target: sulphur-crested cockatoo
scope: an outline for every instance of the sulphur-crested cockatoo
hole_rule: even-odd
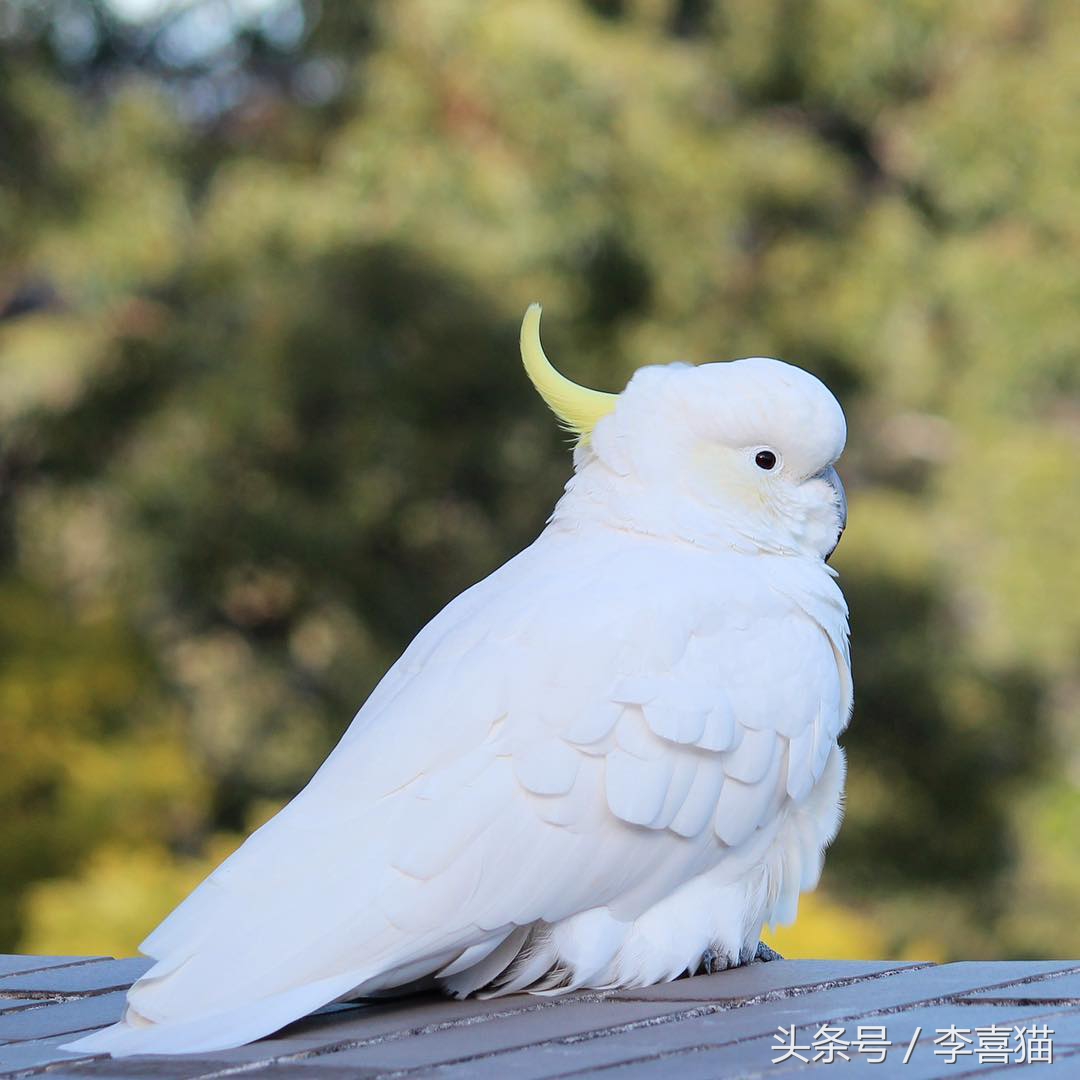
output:
[[[329,1002],[427,984],[457,996],[639,986],[673,979],[705,962],[712,970],[752,960],[763,923],[793,920],[799,894],[815,885],[839,820],[845,761],[837,742],[852,704],[845,602],[826,563],[846,522],[845,496],[833,465],[845,445],[845,418],[835,398],[813,375],[772,358],[644,367],[617,396],[579,387],[553,370],[540,346],[538,304],[526,313],[520,340],[525,369],[550,408],[578,437],[572,476],[545,529],[531,546],[454,600],[424,628],[382,680],[310,784],[201,884],[141,945],[157,963],[131,988],[123,1021],[72,1044],[72,1048],[121,1054],[211,1051],[256,1039]]]

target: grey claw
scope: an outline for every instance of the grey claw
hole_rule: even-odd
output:
[[[720,970],[720,956],[716,949],[710,948],[702,955],[701,962],[701,968],[706,975],[711,975]]]
[[[702,954],[698,971],[707,975],[715,974],[733,967],[745,965],[754,962],[765,962],[784,959],[780,954],[759,940],[756,948],[747,947],[742,950],[737,958],[722,952],[717,947],[711,947]]]
[[[767,945],[763,941],[759,941],[758,945],[753,957],[754,961],[766,962],[785,959],[779,953]]]

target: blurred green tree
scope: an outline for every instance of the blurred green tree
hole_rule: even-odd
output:
[[[641,363],[776,354],[817,372],[842,396],[852,429],[844,464],[853,518],[836,560],[852,605],[857,689],[847,821],[826,873],[827,904],[785,941],[795,950],[843,949],[852,906],[861,909],[848,949],[964,956],[1075,953],[1080,672],[1080,496],[1069,472],[1080,448],[1080,204],[1072,189],[1080,154],[1073,114],[1080,74],[1071,54],[1080,15],[1066,0],[947,7],[913,0],[871,6],[851,0],[627,0],[623,3],[412,0],[364,5],[166,5],[135,21],[107,2],[19,2],[0,16],[0,694],[8,767],[0,781],[8,831],[0,860],[0,947],[127,950],[221,849],[300,786],[401,647],[444,602],[531,540],[570,469],[565,447],[516,368],[516,324],[528,300],[545,299],[549,352],[579,379],[616,390]]]

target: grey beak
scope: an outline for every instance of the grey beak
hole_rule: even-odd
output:
[[[833,488],[837,495],[840,524],[836,542],[825,557],[827,563],[838,545],[847,523],[847,501],[844,486],[835,468],[830,466],[821,473],[820,477],[824,480]]]

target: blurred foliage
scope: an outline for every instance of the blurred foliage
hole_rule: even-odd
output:
[[[0,948],[125,952],[257,820],[297,791],[402,646],[447,600],[527,543],[542,526],[570,467],[565,445],[516,366],[516,324],[528,300],[545,300],[548,352],[579,380],[616,390],[641,363],[777,354],[819,373],[848,410],[851,522],[836,561],[851,603],[858,702],[851,731],[848,819],[804,920],[775,939],[794,955],[1042,956],[1079,953],[1080,669],[1080,263],[1078,6],[1063,0],[999,0],[977,5],[839,0],[412,1],[359,4],[10,0],[0,8],[0,732]]]

